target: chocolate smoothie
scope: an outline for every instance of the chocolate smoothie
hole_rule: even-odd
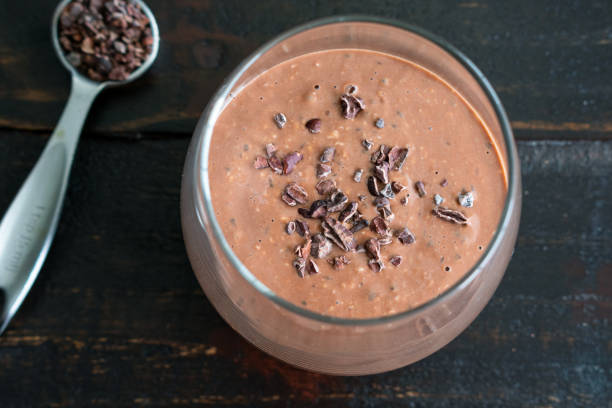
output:
[[[236,255],[255,276],[278,295],[302,307],[327,315],[357,318],[377,317],[401,312],[435,298],[465,275],[481,256],[497,229],[507,193],[507,176],[496,146],[478,115],[461,96],[439,77],[408,61],[377,52],[346,49],[309,54],[279,64],[253,80],[229,102],[215,126],[210,151],[210,182],[214,211],[227,240]]]

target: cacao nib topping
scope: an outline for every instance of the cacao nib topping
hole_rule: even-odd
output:
[[[425,186],[423,182],[421,181],[417,181],[415,184],[415,188],[420,197],[424,197],[426,194]]]
[[[382,246],[390,245],[393,241],[392,237],[384,237],[382,238],[378,238],[379,245]]]
[[[307,238],[302,245],[296,246],[294,253],[300,258],[306,259],[309,257],[311,249],[312,242],[310,238]]]
[[[325,148],[320,158],[320,162],[323,163],[328,163],[332,161],[334,157],[335,153],[335,148],[333,147],[328,147],[326,148]]]
[[[362,177],[363,173],[363,169],[357,169],[354,174],[353,179],[356,182],[361,182]]]
[[[272,170],[276,173],[278,174],[282,174],[283,172],[283,166],[281,161],[278,157],[274,156],[271,156],[268,160],[269,165]]]
[[[287,119],[285,115],[284,114],[279,112],[274,117],[274,121],[279,129],[282,129],[285,125],[287,123]]]
[[[396,181],[393,181],[391,184],[391,189],[392,187],[393,192],[397,194],[406,189],[406,187],[402,184]]]
[[[351,251],[355,247],[355,243],[353,233],[349,230],[340,222],[328,216],[322,224],[324,231],[325,236],[332,240],[338,246],[345,251]]]
[[[396,236],[401,244],[406,245],[411,244],[415,242],[415,238],[411,231],[407,228],[404,228],[396,232]]]
[[[332,245],[331,241],[321,234],[317,234],[313,236],[312,240],[311,255],[316,258],[324,258],[328,256],[332,249]]]
[[[309,120],[308,120],[305,125],[308,130],[312,133],[319,133],[321,130],[322,121],[318,118],[314,118]]]
[[[344,118],[349,119],[354,119],[360,111],[365,109],[365,104],[361,98],[352,94],[345,94],[340,97],[340,103],[342,110],[342,114]]]
[[[297,152],[293,152],[286,155],[283,160],[283,173],[286,174],[290,174],[298,163],[302,160],[303,156],[301,153]]]
[[[343,269],[345,265],[347,265],[351,263],[351,262],[350,258],[345,255],[340,255],[342,256],[337,256],[333,258],[328,260],[328,262],[332,265],[334,269],[339,270]]]
[[[404,164],[408,154],[409,150],[408,148],[398,148],[394,147],[389,153],[389,162],[391,168],[397,171],[401,170]]]
[[[472,191],[468,192],[464,190],[459,194],[457,199],[460,205],[467,208],[473,207],[474,201],[474,197]]]
[[[369,256],[375,259],[380,259],[381,255],[380,254],[380,245],[379,241],[375,238],[370,238],[365,242],[364,246]]]
[[[369,226],[372,231],[383,237],[390,235],[390,232],[388,224],[386,220],[379,216],[375,216],[377,217],[373,218]]]
[[[298,208],[298,213],[305,218],[311,218],[311,213],[309,209],[305,208]]]
[[[306,260],[303,258],[299,257],[294,260],[293,265],[297,272],[299,277],[304,278],[306,269]]]
[[[296,231],[296,223],[293,221],[291,221],[287,224],[286,229],[287,234],[291,235],[292,234]]]
[[[367,185],[369,193],[374,196],[378,196],[379,194],[379,190],[377,181],[375,177],[373,176],[369,176],[368,178]]]
[[[384,128],[385,124],[384,119],[382,118],[378,118],[375,122],[375,126],[379,129],[380,129]]]
[[[438,205],[442,204],[444,202],[444,198],[438,194],[435,194],[433,198],[435,204]]]
[[[317,178],[321,178],[326,177],[330,174],[331,174],[331,168],[332,167],[327,164],[321,163],[319,163],[316,168],[316,174]]]
[[[394,215],[390,208],[390,206],[386,205],[388,206],[384,206],[377,208],[377,210],[381,217],[390,222],[394,217]]]
[[[375,166],[374,169],[374,174],[377,179],[382,183],[384,184],[388,184],[389,182],[389,163],[385,162],[383,162],[380,164]]]
[[[282,201],[286,203],[287,205],[292,206],[296,206],[297,204],[297,202],[287,194],[285,193],[284,192],[281,196]]]
[[[408,205],[409,197],[409,195],[407,195],[405,196],[400,199],[400,203],[404,206]]]
[[[468,223],[468,219],[462,212],[454,210],[439,206],[436,206],[433,210],[434,215],[435,215],[442,219],[446,221],[464,225]]]
[[[376,164],[380,164],[387,159],[387,149],[386,145],[382,144],[381,144],[377,150],[372,153],[370,160],[371,162]]]
[[[254,162],[254,168],[257,169],[263,169],[269,167],[268,161],[265,157],[261,156],[257,156]]]
[[[336,190],[336,184],[334,180],[326,179],[320,181],[316,184],[315,188],[320,195],[326,195],[330,194]]]
[[[446,178],[444,179],[440,182],[440,184],[442,187],[446,187],[448,185],[448,181]]]
[[[330,195],[330,199],[327,205],[327,211],[330,213],[341,211],[345,208],[347,201],[348,203],[348,198],[342,191],[338,190]]]
[[[315,200],[311,205],[309,212],[309,217],[312,218],[323,218],[327,216],[328,210],[327,208],[328,202],[327,200]]]
[[[266,153],[268,158],[274,156],[277,151],[277,149],[275,145],[271,143],[267,143],[265,147]]]
[[[370,268],[373,272],[378,273],[384,269],[384,264],[382,260],[383,259],[370,259],[368,263],[369,268]]]
[[[355,85],[349,85],[346,89],[346,93],[349,94],[353,94],[357,93],[358,89],[359,88]]]
[[[295,229],[298,234],[303,237],[307,237],[311,234],[310,233],[309,227],[307,223],[301,220],[295,220]]]
[[[389,261],[393,266],[398,267],[402,262],[404,257],[397,255],[390,257]]]
[[[305,189],[301,186],[295,182],[290,182],[285,188],[285,193],[292,198],[299,204],[305,204],[308,199],[308,195]]]
[[[338,218],[338,221],[342,222],[346,222],[350,219],[356,214],[358,206],[358,202],[350,202],[340,214]]]
[[[379,194],[390,199],[392,199],[395,197],[395,193],[393,191],[392,187],[390,183],[387,183],[379,192]]]
[[[376,207],[381,207],[390,205],[390,202],[388,198],[381,196],[377,197],[376,197],[373,202]]]
[[[370,222],[368,220],[364,219],[360,219],[360,220],[356,222],[350,230],[353,234],[354,234],[366,228],[370,225]]]
[[[364,148],[368,151],[372,148],[373,144],[373,142],[369,140],[364,139],[363,141],[362,139],[362,144]]]
[[[317,274],[319,273],[319,269],[318,266],[315,261],[311,258],[309,258],[306,263],[306,268],[309,274]]]

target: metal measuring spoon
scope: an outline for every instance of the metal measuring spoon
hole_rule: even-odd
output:
[[[73,158],[83,125],[91,105],[98,94],[107,87],[117,87],[133,81],[143,75],[156,59],[159,48],[159,31],[154,15],[143,1],[133,0],[139,6],[149,19],[153,40],[152,51],[140,67],[130,74],[126,80],[98,82],[92,81],[76,70],[68,61],[60,45],[58,37],[58,25],[61,12],[72,0],[62,0],[55,10],[52,21],[52,39],[55,50],[64,66],[72,73],[72,87],[68,102],[52,135],[35,166],[20,189],[0,223],[0,335],[17,311],[35,280],[45,259],[56,230],[67,186]]]

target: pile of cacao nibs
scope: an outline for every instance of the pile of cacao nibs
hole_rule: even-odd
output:
[[[65,7],[61,14],[59,24],[59,40],[68,60],[77,70],[95,81],[99,82],[108,80],[119,81],[127,79],[132,72],[142,65],[152,51],[154,40],[148,18],[137,4],[131,1],[121,0],[74,0]]]
[[[287,184],[281,194],[281,201],[290,206],[307,205],[296,209],[300,217],[286,224],[286,234],[298,233],[305,240],[295,248],[293,265],[299,276],[303,278],[308,274],[318,274],[320,270],[316,260],[325,259],[334,269],[341,269],[352,262],[349,253],[365,253],[368,257],[368,268],[377,273],[386,268],[380,249],[392,243],[395,237],[401,245],[412,245],[417,239],[406,226],[394,231],[389,226],[394,217],[390,203],[408,187],[391,179],[393,172],[401,171],[409,152],[409,148],[382,144],[371,153],[371,174],[364,180],[378,214],[371,220],[366,219],[359,210],[359,203],[368,199],[361,194],[354,202],[337,186],[335,180],[328,178],[333,172],[333,163],[336,151],[335,147],[325,147],[314,170],[314,176],[319,180],[315,186],[316,193],[321,196],[309,202],[309,196],[305,188],[294,181]],[[265,146],[266,156],[258,155],[253,163],[256,169],[270,168],[276,174],[289,174],[304,157],[300,152],[292,152],[279,159],[275,145],[269,144]],[[346,94],[342,95],[339,101],[342,117],[351,120],[366,107],[364,101],[356,95],[357,87],[351,86]],[[463,213],[440,206],[443,199],[436,193],[434,200],[433,214],[445,221],[465,225],[468,219]],[[315,118],[307,121],[304,126],[312,133],[320,133],[322,125],[321,119]],[[413,188],[421,199],[427,195],[425,184],[418,180]],[[463,206],[473,205],[472,193],[463,192],[459,199]],[[288,119],[284,114],[278,113],[273,119],[279,129],[283,128]],[[369,237],[361,244],[357,244],[359,232],[369,229],[376,237]],[[393,255],[387,259],[396,268],[403,262],[403,256]],[[317,220],[321,232],[311,232],[307,220]],[[352,181],[362,182],[364,169],[356,169]],[[361,144],[368,152],[374,147],[374,143],[364,139]],[[334,245],[346,254],[330,257]],[[373,125],[380,129],[384,127],[384,119],[378,118]],[[398,199],[402,205],[406,205],[409,193]]]

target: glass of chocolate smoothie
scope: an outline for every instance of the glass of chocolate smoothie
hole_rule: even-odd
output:
[[[521,178],[515,143],[504,109],[488,81],[469,59],[447,42],[416,27],[403,23],[367,17],[332,17],[300,26],[268,42],[234,70],[208,104],[197,126],[186,159],[181,196],[182,223],[187,251],[196,275],[209,300],[234,329],[260,349],[295,366],[314,371],[342,375],[361,375],[391,370],[418,361],[446,345],[473,321],[494,293],[509,262],[517,235],[521,204]]]

